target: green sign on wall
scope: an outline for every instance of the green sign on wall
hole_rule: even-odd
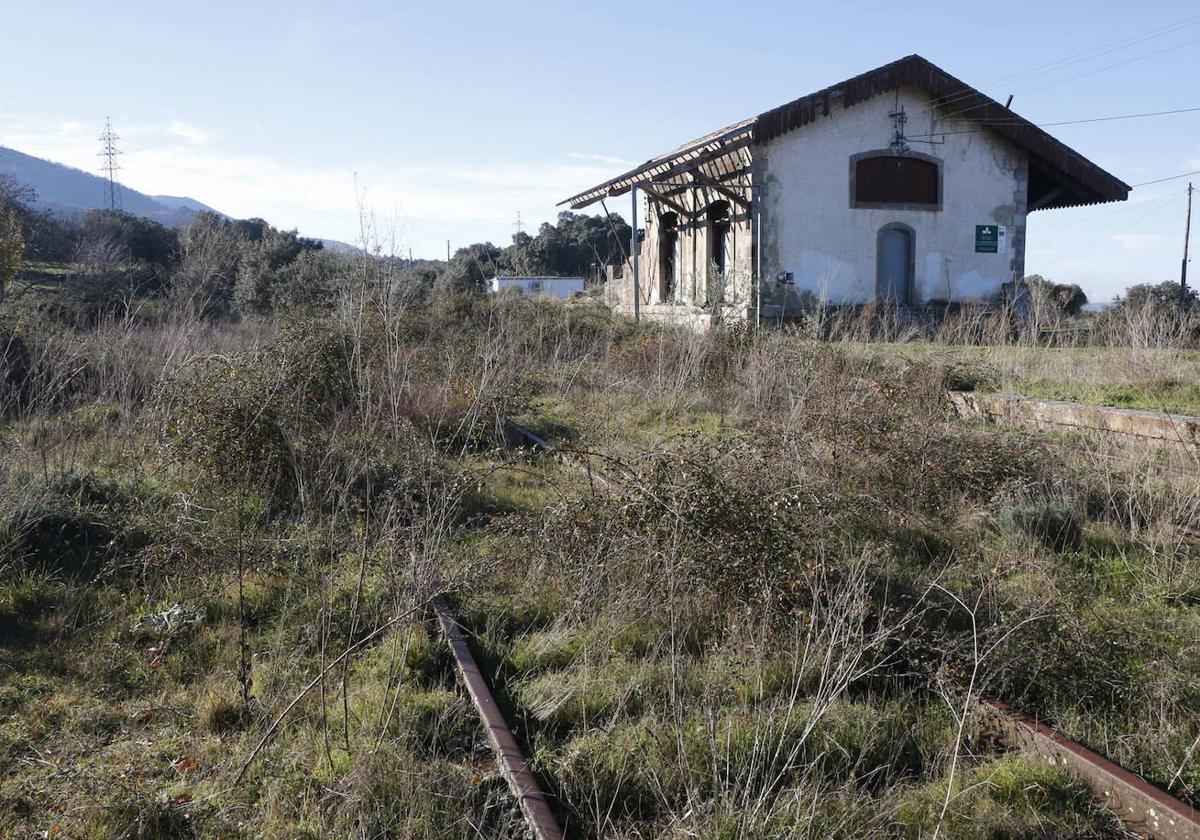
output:
[[[975,225],[975,252],[980,253],[998,253],[999,249],[999,227],[995,225]]]
[[[1006,253],[1006,227],[1002,225],[975,225],[975,253],[997,253],[1002,254]]]

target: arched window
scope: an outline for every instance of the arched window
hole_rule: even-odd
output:
[[[942,203],[942,162],[930,156],[911,152],[900,154],[884,151],[863,153],[851,157],[850,167],[851,206],[855,208],[884,208],[926,210],[940,210]]]
[[[659,235],[658,239],[659,255],[659,301],[666,301],[674,299],[677,287],[677,255],[678,233],[678,214],[672,212],[662,213],[659,219]]]

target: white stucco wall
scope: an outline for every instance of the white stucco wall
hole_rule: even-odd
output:
[[[896,106],[895,94],[887,94],[845,109],[836,101],[830,115],[754,148],[755,165],[764,182],[764,278],[773,279],[780,271],[794,272],[794,292],[806,291],[831,304],[857,304],[875,300],[878,231],[887,223],[902,223],[915,230],[914,303],[935,301],[976,302],[997,298],[1003,284],[1023,275],[1027,153],[989,132],[947,134],[944,145],[912,143],[911,149],[943,161],[943,205],[941,211],[851,208],[849,156],[888,148],[894,123],[888,115]],[[936,127],[925,96],[914,90],[901,90],[899,98],[909,117],[906,134],[912,136],[929,133]],[[975,253],[975,225],[1003,225],[1007,230],[1006,253]]]
[[[584,291],[586,284],[584,278],[552,277],[494,277],[489,282],[490,291],[494,294],[514,288],[525,294],[537,294],[566,299]]]

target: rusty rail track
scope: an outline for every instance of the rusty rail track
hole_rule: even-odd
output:
[[[621,482],[613,478],[603,471],[593,468],[590,457],[562,450],[528,428],[511,421],[507,424],[515,435],[529,444],[552,455],[562,463],[570,468],[585,474],[591,484],[599,484],[606,489],[618,492],[624,487]]]
[[[1155,840],[1200,840],[1200,811],[1070,738],[1063,733],[995,699],[981,697],[980,704],[985,717],[1002,736],[1008,746],[1026,754],[1036,756],[1064,769],[1092,789],[1101,803],[1135,834]],[[583,470],[610,489],[619,490],[622,485],[591,466],[589,460],[559,449],[537,434],[517,424],[509,424],[516,434],[534,446],[547,452],[573,468]]]
[[[1161,840],[1200,840],[1200,811],[1176,798],[1101,755],[1076,742],[1057,730],[1013,709],[995,699],[985,698],[980,701],[985,715],[1004,733],[1008,742],[1023,752],[1037,756],[1065,769],[1091,787],[1102,801],[1103,806],[1112,812],[1131,830],[1140,835]]]
[[[458,674],[477,710],[485,729],[500,770],[517,800],[520,809],[537,840],[562,840],[564,835],[546,796],[529,768],[529,764],[505,719],[471,651],[465,631],[455,619],[449,606],[443,597],[439,596],[433,599],[434,610],[450,648]]]

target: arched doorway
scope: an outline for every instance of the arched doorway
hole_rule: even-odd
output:
[[[727,239],[731,229],[731,210],[729,202],[721,200],[714,202],[707,207],[706,214],[708,262],[707,277],[707,303],[724,303],[727,265]]]
[[[677,261],[676,257],[678,240],[678,215],[673,212],[663,213],[659,218],[659,301],[666,302],[675,299],[677,283]]]
[[[912,303],[915,265],[915,233],[911,227],[898,223],[891,223],[880,229],[877,244],[877,279],[876,296],[879,301],[901,305]]]

